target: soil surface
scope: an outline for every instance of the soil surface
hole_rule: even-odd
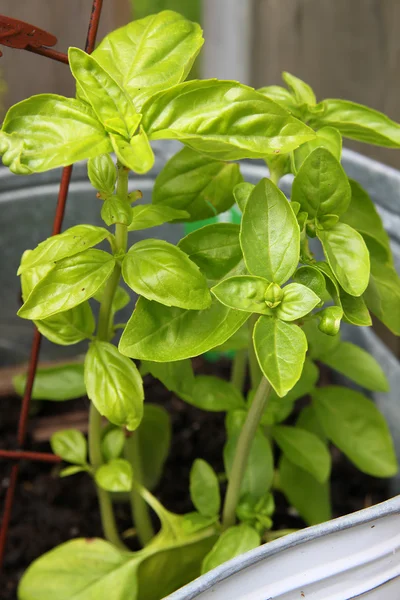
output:
[[[85,473],[62,479],[57,474],[60,467],[49,464],[22,462],[9,532],[3,575],[1,579],[0,600],[15,600],[18,581],[29,564],[40,555],[61,543],[75,537],[94,537],[102,535],[95,490],[89,477]],[[157,381],[145,377],[146,397],[149,401],[162,404],[170,413],[173,427],[172,446],[163,477],[155,493],[168,509],[178,513],[193,511],[188,492],[189,474],[194,458],[205,458],[218,473],[223,471],[222,452],[224,441],[224,413],[209,413],[196,409],[177,398]],[[370,477],[361,473],[338,451],[333,455],[332,495],[334,516],[340,516],[373,505],[388,498],[387,482]],[[0,398],[0,431],[1,447],[11,449],[15,447],[15,434],[20,405],[20,398]],[[274,529],[302,528],[305,524],[288,505],[284,497],[278,492],[275,497],[277,507],[274,519]],[[42,402],[36,418],[46,416],[58,416],[62,427],[65,412],[78,411],[89,407],[87,398],[63,403]],[[224,360],[211,364],[196,358],[196,371],[229,378],[229,362]],[[126,504],[120,503],[115,507],[120,530],[125,531],[131,527],[130,511]],[[11,464],[0,460],[0,507],[3,507]],[[48,442],[34,443],[30,437],[25,449],[51,452]],[[134,549],[134,542],[129,542]]]

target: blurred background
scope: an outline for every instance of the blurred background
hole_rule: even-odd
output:
[[[308,82],[315,90],[319,99],[326,97],[340,97],[363,103],[386,113],[393,119],[400,121],[400,80],[398,76],[400,61],[400,37],[398,33],[400,18],[400,2],[396,0],[105,0],[99,39],[109,31],[130,21],[167,8],[179,11],[189,18],[200,22],[205,30],[206,44],[195,67],[194,76],[207,77],[233,78],[256,87],[281,83],[280,72],[287,70]],[[30,95],[44,91],[72,95],[74,87],[67,67],[26,52],[5,48],[0,63],[2,78],[8,90],[1,92],[3,109]],[[57,49],[65,51],[69,45],[81,46],[85,36],[91,1],[85,0],[0,0],[0,10],[5,15],[27,21],[49,31],[58,37]],[[399,152],[348,143],[349,147],[356,149],[388,164],[400,168]]]

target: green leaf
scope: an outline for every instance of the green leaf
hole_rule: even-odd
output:
[[[102,154],[88,160],[88,176],[91,184],[94,188],[107,195],[109,194],[113,194],[117,179],[117,170],[111,157],[107,154]]]
[[[212,303],[206,280],[195,263],[191,261],[185,253],[177,247],[163,240],[147,239],[136,243],[130,249],[124,258],[122,265],[122,274],[127,284],[137,293],[147,298],[168,306],[174,306],[194,310],[206,309]]]
[[[115,260],[113,256],[103,251],[90,249],[75,256],[63,259],[56,263],[55,267],[37,284],[17,314],[22,318],[33,319],[43,319],[70,309],[91,298],[112,273],[115,265]]]
[[[213,468],[205,461],[201,459],[196,459],[193,464],[190,473],[190,494],[193,504],[200,514],[204,516],[213,516],[219,514],[221,503],[219,484],[218,478]]]
[[[294,114],[296,116],[301,116],[298,108],[297,103],[292,93],[284,87],[275,85],[266,86],[256,90],[261,94],[280,105],[280,106]]]
[[[318,326],[319,330],[325,334],[335,337],[340,331],[341,320],[343,316],[343,311],[341,306],[328,306],[321,311],[316,314],[320,319]]]
[[[231,383],[214,376],[200,375],[195,378],[192,395],[187,401],[200,409],[212,412],[227,411],[245,408],[244,398],[238,389]]]
[[[87,456],[87,444],[86,439],[80,431],[73,429],[67,429],[65,430],[56,432],[51,437],[50,443],[53,452],[58,456],[64,460],[71,463],[81,465],[85,465]]]
[[[389,391],[389,385],[383,370],[373,356],[361,348],[349,342],[339,342],[339,344],[330,352],[320,357],[321,361],[333,369],[341,373],[364,388],[369,390],[386,392]]]
[[[154,404],[146,403],[144,406],[144,412],[142,421],[138,430],[134,435],[138,435],[138,444],[141,461],[141,466],[143,481],[143,485],[148,489],[152,490],[158,483],[162,475],[164,464],[167,458],[170,449],[172,432],[170,418],[168,413],[163,407]]]
[[[66,477],[83,472],[87,472],[88,471],[88,467],[78,466],[73,465],[75,466],[70,466],[60,470],[59,475],[61,478]]]
[[[202,564],[202,574],[206,573],[227,561],[259,546],[260,542],[260,536],[256,530],[245,524],[241,524],[230,528],[223,532],[218,540],[204,560]]]
[[[386,421],[373,402],[358,392],[347,388],[336,386],[328,386],[316,389],[313,393],[313,404],[320,422],[328,438],[362,471],[376,477],[392,477],[397,473],[398,467],[391,437]]]
[[[255,187],[250,195],[246,204],[241,223],[240,240],[246,266],[251,274],[264,277],[271,282],[281,284],[287,281],[298,266],[300,245],[300,233],[296,218],[285,195],[268,179],[263,179]]]
[[[179,242],[178,247],[186,253],[189,257],[199,268],[208,281],[215,282],[230,276],[244,273],[245,269],[242,252],[239,239],[239,225],[228,223],[217,223],[208,225],[192,232],[185,237]]]
[[[42,335],[55,344],[64,345],[72,345],[84,340],[91,338],[95,328],[95,320],[89,302],[86,301],[67,311],[59,313],[53,316],[43,320],[36,320],[35,324]]]
[[[346,211],[350,203],[351,197],[351,190],[346,173],[338,160],[326,148],[318,147],[306,158],[294,180],[292,190],[292,200],[298,202],[301,206],[301,210],[308,212],[308,219],[317,218],[328,214],[340,215]]]
[[[110,343],[97,340],[91,343],[85,359],[85,383],[89,399],[93,402],[100,414],[104,416],[112,423],[119,426],[126,426],[128,430],[134,431],[140,424],[143,414],[143,403],[144,395],[141,377],[134,363],[120,354],[115,346]]]
[[[39,368],[36,373],[32,394],[32,400],[39,400],[62,401],[78,398],[86,395],[86,388],[84,383],[83,370],[83,364],[77,363],[73,363],[50,367]],[[13,376],[13,385],[16,392],[22,397],[24,393],[27,378],[26,373]]]
[[[128,141],[121,136],[114,134],[110,134],[110,140],[114,151],[119,161],[127,168],[139,174],[143,174],[148,172],[153,167],[155,158],[146,133],[141,125],[139,128],[139,132]]]
[[[229,209],[234,204],[233,188],[243,180],[237,163],[227,163],[219,160],[215,160],[197,152],[190,148],[183,148],[168,161],[163,169],[156,179],[153,193],[152,202],[156,205],[167,206],[188,212],[190,221],[206,219],[214,216]]]
[[[123,198],[121,198],[116,195],[109,196],[111,197],[106,198],[102,206],[101,213],[101,217],[106,224],[106,225],[111,226],[119,223],[128,226],[132,220],[132,209],[129,203]]]
[[[259,364],[265,376],[271,384],[278,396],[283,397],[292,389],[301,376],[307,348],[307,340],[302,330],[298,326],[268,317],[260,317],[255,325],[253,337],[255,350]]]
[[[295,150],[293,154],[295,173],[299,170],[304,162],[311,153],[318,148],[324,148],[328,151],[340,162],[342,150],[342,137],[337,129],[327,126],[329,127],[324,127],[316,131],[316,139],[307,142]]]
[[[132,468],[129,462],[124,459],[114,459],[106,464],[100,466],[96,471],[95,476],[95,480],[98,486],[107,491],[112,492],[127,492],[131,490],[133,478]]]
[[[286,153],[315,136],[313,131],[288,113],[278,105],[250,88],[236,82],[220,81],[212,80],[191,81],[174,86],[151,97],[143,107],[143,126],[151,139],[177,139],[194,149],[216,159],[237,160],[244,158],[261,158],[277,152]]]
[[[248,199],[255,186],[256,185],[246,182],[238,183],[233,190],[234,198],[242,213],[243,213]]]
[[[357,297],[349,295],[340,288],[339,293],[340,302],[343,310],[343,319],[347,322],[357,326],[368,326],[372,325],[372,320],[364,300],[363,297]]]
[[[155,227],[171,221],[183,221],[187,220],[189,213],[183,210],[179,210],[168,206],[160,206],[151,204],[149,205],[142,205],[132,208],[132,221],[128,229],[130,231],[136,231]]]
[[[313,320],[305,322],[302,328],[307,337],[308,345],[308,351],[310,358],[319,360],[322,356],[334,350],[340,342],[340,333],[335,336],[330,336],[320,331],[316,321]]]
[[[317,126],[327,125],[332,126],[339,130],[344,137],[371,144],[392,148],[400,148],[400,125],[390,119],[382,113],[362,105],[349,101],[337,99],[326,99],[317,105],[321,110],[313,116],[310,122],[312,126],[319,125]]]
[[[289,88],[297,103],[300,106],[304,104],[312,106],[316,104],[316,98],[314,93],[311,87],[303,81],[295,76],[287,72],[282,72],[282,78]]]
[[[325,444],[314,434],[296,427],[279,425],[273,427],[272,432],[273,437],[285,456],[294,464],[311,474],[315,479],[321,483],[327,482],[331,469],[331,456]]]
[[[203,43],[202,31],[199,25],[189,21],[179,14],[169,10],[134,21],[108,34],[94,51],[92,55],[96,60],[130,95],[138,112],[145,100],[159,90],[167,88],[178,83],[186,78]]]
[[[319,483],[314,477],[304,470],[290,462],[285,456],[282,456],[279,467],[279,482],[282,490],[291,505],[293,505],[308,525],[315,525],[331,519],[331,508],[329,482]]]
[[[215,347],[212,351],[224,352],[232,350],[235,351],[244,349],[248,349],[249,341],[249,329],[246,324],[245,324],[232,335],[227,341],[220,345]]]
[[[323,442],[327,443],[327,438],[321,425],[319,421],[315,410],[312,404],[308,404],[302,409],[296,422],[296,427],[307,431],[319,437]]]
[[[4,165],[17,174],[26,174],[46,171],[57,167],[70,165],[78,161],[110,152],[112,148],[109,139],[105,130],[90,107],[80,101],[51,94],[43,94],[34,96],[15,105],[7,112],[0,133],[0,154]]]
[[[315,293],[320,299],[324,299],[326,293],[326,289],[325,278],[319,270],[315,267],[307,265],[301,267],[293,274],[293,278],[295,282],[307,287]]]
[[[320,302],[320,297],[315,294],[310,288],[298,283],[291,283],[283,288],[283,296],[281,301],[274,311],[279,319],[286,321],[293,321],[301,318],[311,312]]]
[[[119,346],[121,354],[139,359],[166,362],[180,360],[197,356],[223,343],[233,335],[244,323],[248,318],[248,314],[242,311],[236,311],[223,306],[217,301],[213,302],[209,308],[202,311],[186,310],[175,307],[169,307],[140,298],[132,315],[122,335]]]
[[[211,289],[212,292],[221,303],[228,307],[252,313],[256,313],[268,315],[272,315],[272,310],[266,305],[265,298],[265,293],[270,283],[265,278],[248,275],[226,278]]]
[[[353,296],[360,296],[365,290],[369,282],[370,270],[370,265],[369,252],[361,235],[349,226],[344,223],[339,222],[332,229],[326,230],[318,230],[317,235],[322,244],[325,255],[331,268],[339,283],[347,293]]]
[[[96,226],[83,224],[71,227],[62,233],[53,236],[40,243],[35,249],[24,253],[18,271],[18,275],[32,268],[58,261],[62,259],[74,256],[98,244],[105,239],[110,237],[110,233],[105,228]]]
[[[101,448],[104,459],[108,461],[119,458],[123,450],[125,442],[125,437],[124,433],[122,429],[111,427],[104,435],[101,442]]]
[[[128,139],[133,136],[141,120],[141,116],[137,113],[130,97],[111,76],[94,58],[79,48],[70,47],[68,51],[69,64],[72,74],[76,80],[78,96],[90,104],[98,118],[108,132],[116,133]]]
[[[154,377],[161,381],[167,389],[175,393],[180,397],[186,400],[192,396],[195,379],[191,360],[189,359],[163,363],[143,360],[141,364],[141,371],[149,372]]]
[[[371,312],[391,330],[395,335],[400,335],[400,313],[399,309],[400,303],[400,279],[393,267],[373,258],[371,260],[371,275],[369,284],[364,294],[364,298],[367,306]]]

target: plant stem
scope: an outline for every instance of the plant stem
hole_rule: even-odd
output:
[[[247,363],[247,349],[243,349],[237,351],[234,358],[231,371],[231,383],[242,393],[246,377]]]
[[[224,530],[234,525],[236,518],[235,514],[237,505],[240,497],[240,491],[252,443],[266,406],[271,386],[265,377],[262,377],[257,389],[256,393],[239,436],[231,471],[229,479],[223,512],[222,526]]]
[[[250,333],[250,338],[248,352],[250,371],[251,385],[252,389],[256,389],[261,379],[262,373],[258,361],[254,348],[253,337],[253,332],[255,324],[258,319],[259,315],[253,314],[250,318],[248,322]]]
[[[154,531],[151,520],[147,504],[135,486],[133,486],[130,496],[132,516],[140,543],[143,547],[151,540],[154,535]],[[131,463],[133,470],[135,482],[141,486],[143,482],[142,465],[137,433],[133,432],[131,436],[126,440],[125,447],[125,458]]]

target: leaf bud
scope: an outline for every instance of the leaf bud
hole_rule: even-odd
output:
[[[283,291],[279,285],[275,283],[270,283],[266,290],[264,295],[264,299],[266,304],[269,308],[274,308],[279,305],[283,297]]]
[[[340,329],[340,325],[343,314],[342,308],[338,306],[331,306],[318,313],[318,315],[320,318],[320,322],[318,326],[319,330],[324,333],[328,335],[333,336],[337,335]]]

